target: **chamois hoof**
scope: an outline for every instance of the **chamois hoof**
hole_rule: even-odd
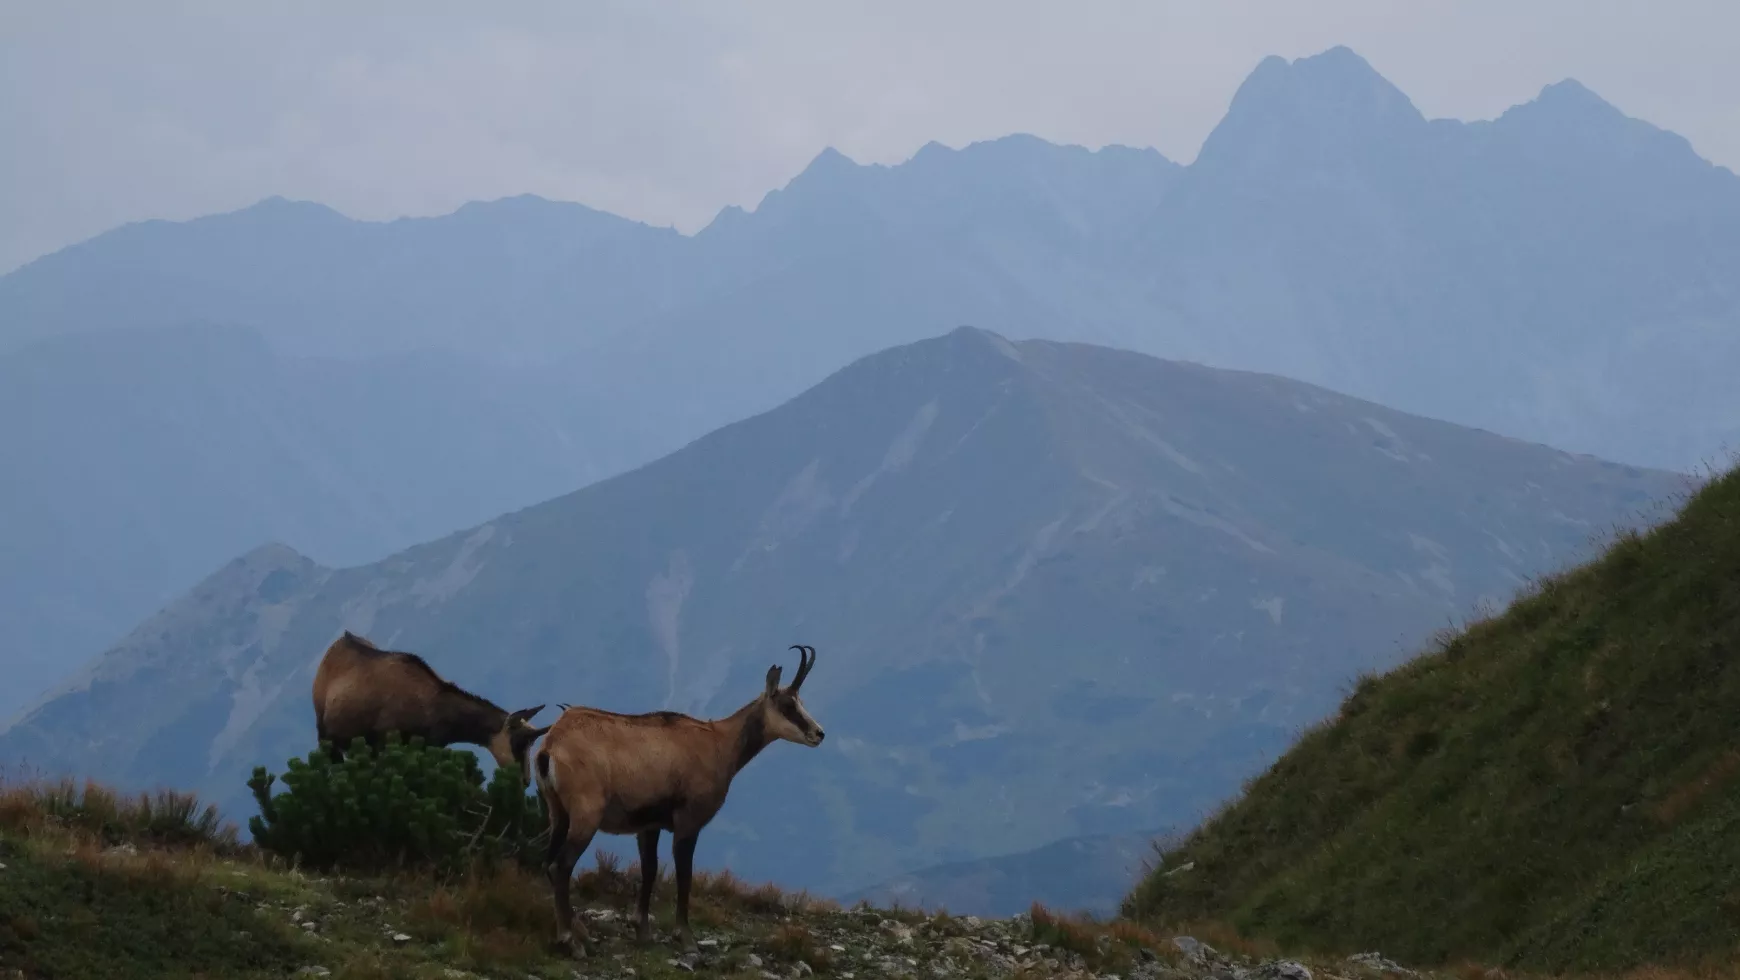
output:
[[[556,938],[552,945],[553,950],[559,953],[565,952],[576,960],[583,960],[587,958],[587,951],[584,939],[571,933],[564,933]]]
[[[637,944],[644,945],[650,944],[653,940],[653,933],[649,924],[642,923],[638,925],[636,929],[635,940]]]

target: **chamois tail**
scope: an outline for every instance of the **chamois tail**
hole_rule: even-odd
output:
[[[549,839],[545,866],[554,868],[560,859],[567,841],[570,822],[568,812],[562,802],[551,774],[551,760],[547,750],[540,747],[535,756],[535,778],[539,793],[544,801],[549,820]]]

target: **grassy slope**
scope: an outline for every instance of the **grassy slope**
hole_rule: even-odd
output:
[[[1673,520],[1644,535],[1621,536],[1597,561],[1545,581],[1505,612],[1445,638],[1438,648],[1383,676],[1363,679],[1334,718],[1310,731],[1235,803],[1172,851],[1126,901],[1126,911],[1151,920],[1223,919],[1247,934],[1323,951],[1373,947],[1423,963],[1469,957],[1533,968],[1614,969],[1643,963],[1717,961],[1740,954],[1740,700],[1740,471],[1730,471],[1695,494]]]

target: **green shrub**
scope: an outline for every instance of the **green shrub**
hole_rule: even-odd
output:
[[[546,823],[541,798],[527,793],[517,772],[498,768],[486,787],[476,758],[468,752],[426,745],[417,737],[407,743],[390,733],[378,752],[356,738],[342,761],[333,761],[326,743],[303,759],[288,760],[283,793],[270,794],[276,776],[257,766],[248,784],[261,810],[248,823],[255,842],[266,850],[311,867],[362,870],[414,865],[450,869],[473,859],[516,859],[531,865],[539,860]]]

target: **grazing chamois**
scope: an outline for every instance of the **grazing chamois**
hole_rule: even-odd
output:
[[[722,807],[734,775],[777,738],[811,747],[820,746],[825,734],[800,701],[798,691],[815,662],[814,648],[798,645],[800,665],[789,687],[780,688],[781,666],[770,667],[762,694],[728,717],[707,721],[668,711],[628,716],[587,707],[564,707],[535,756],[535,779],[551,820],[546,872],[552,885],[559,943],[566,943],[576,958],[585,957],[585,925],[575,920],[570,900],[570,883],[574,866],[597,832],[638,837],[640,869],[637,934],[642,942],[650,938],[649,914],[651,895],[657,877],[659,832],[672,833],[677,892],[676,905],[677,939],[686,950],[697,948],[689,923],[689,902],[696,837]]]
[[[312,692],[318,740],[330,742],[334,758],[342,758],[352,739],[360,735],[377,748],[388,731],[396,731],[407,740],[417,735],[433,747],[465,742],[485,747],[501,767],[511,767],[524,778],[527,748],[549,729],[532,727],[526,722],[545,706],[509,712],[441,677],[417,654],[384,650],[346,630],[326,651],[316,671]]]

